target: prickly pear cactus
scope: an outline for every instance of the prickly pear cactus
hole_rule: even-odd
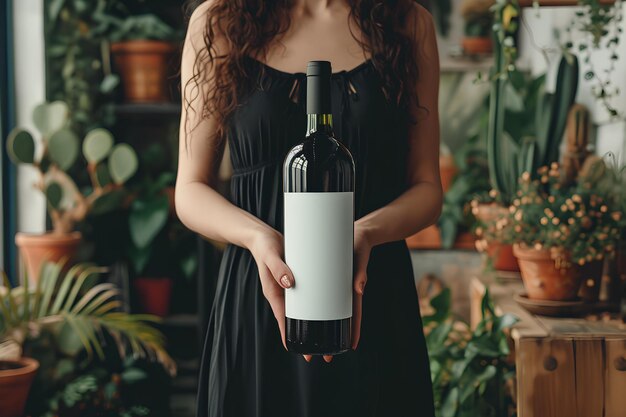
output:
[[[123,186],[138,170],[138,158],[132,147],[127,144],[114,145],[113,135],[106,129],[95,129],[89,132],[82,141],[68,125],[69,108],[64,102],[56,101],[51,103],[44,103],[36,107],[33,112],[33,121],[41,136],[41,140],[37,142],[30,132],[20,128],[13,130],[7,139],[7,152],[15,164],[31,164],[41,173],[41,179],[35,186],[46,196],[55,231],[65,233],[73,230],[74,223],[83,220],[91,210],[100,213],[117,208],[126,200],[126,192]],[[87,162],[87,168],[91,182],[88,194],[83,195],[75,181],[68,172],[77,162],[81,150]]]
[[[14,163],[18,164],[20,163],[31,164],[35,162],[35,142],[32,136],[28,131],[18,128],[16,128],[9,134],[7,142],[7,151],[9,156]]]

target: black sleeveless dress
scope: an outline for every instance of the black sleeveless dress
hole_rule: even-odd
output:
[[[409,253],[403,240],[374,247],[368,266],[368,279],[363,302],[362,336],[357,350],[336,356],[330,365],[317,356],[309,364],[299,355],[286,352],[281,343],[277,324],[268,303],[263,296],[256,265],[249,251],[233,245],[227,247],[220,267],[215,298],[207,333],[200,375],[197,416],[205,417],[434,417],[429,366]],[[306,75],[301,73],[292,74],[277,70],[250,58],[247,62],[249,72],[258,78],[258,86],[242,102],[230,123],[228,138],[234,172],[231,190],[233,203],[256,216],[278,230],[282,231],[282,162],[288,150],[303,139],[306,125]],[[353,154],[356,170],[355,214],[358,218],[389,203],[406,189],[406,162],[408,146],[408,119],[383,94],[380,80],[371,62],[367,61],[352,70],[335,73],[332,79],[333,120],[336,134]]]

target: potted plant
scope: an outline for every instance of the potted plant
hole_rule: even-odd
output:
[[[465,20],[465,35],[462,41],[462,47],[464,52],[469,55],[490,54],[493,50],[492,32],[493,20],[493,15],[491,8],[495,2],[494,0],[464,0],[461,6],[461,13]]]
[[[145,275],[151,260],[155,256],[159,256],[156,249],[166,243],[169,236],[164,239],[158,239],[166,228],[170,219],[171,211],[169,197],[167,191],[174,181],[174,173],[164,172],[154,181],[146,180],[142,185],[140,193],[130,206],[129,220],[130,240],[128,250],[128,255],[136,275],[133,281],[133,285],[137,293],[140,305],[143,311],[163,317],[169,313],[172,287],[172,280],[168,273],[167,268],[152,268],[152,273],[156,272],[157,276],[149,276]]]
[[[7,141],[8,154],[14,163],[30,165],[38,172],[39,178],[34,186],[44,194],[54,230],[50,233],[36,234],[17,233],[16,242],[27,265],[29,277],[38,277],[38,273],[43,260],[56,261],[63,259],[72,260],[81,239],[81,234],[75,231],[75,224],[83,220],[93,210],[101,212],[118,207],[126,196],[123,184],[133,176],[137,169],[138,161],[134,151],[128,144],[114,144],[114,139],[111,133],[105,129],[98,128],[88,132],[82,142],[74,131],[68,127],[68,107],[64,102],[57,101],[36,106],[33,113],[33,121],[41,136],[41,141],[36,141],[30,132],[22,128],[16,128],[9,135]],[[81,150],[86,162],[86,170],[89,175],[91,186],[85,189],[79,187],[71,176],[70,171],[75,165]]]
[[[39,367],[39,363],[34,359],[25,357],[12,360],[0,360],[0,408],[3,412],[3,417],[22,417],[24,412],[25,405],[36,373]]]
[[[502,9],[496,8],[496,21],[502,28],[507,37],[497,36],[495,59],[491,80],[490,109],[487,138],[489,174],[493,190],[486,199],[478,200],[471,210],[482,225],[477,231],[482,232],[493,230],[497,232],[478,236],[477,248],[488,253],[496,269],[514,271],[518,269],[510,246],[503,246],[496,236],[505,230],[494,229],[495,224],[506,216],[507,210],[517,191],[518,179],[524,172],[535,173],[540,166],[545,166],[559,160],[559,148],[564,135],[568,114],[575,101],[578,84],[578,61],[575,55],[565,54],[560,60],[554,93],[545,92],[545,76],[530,80],[512,66],[511,61],[515,56],[515,52],[511,51],[510,38],[515,23],[512,19],[515,9],[509,4]]]
[[[474,416],[506,416],[513,402],[510,387],[514,374],[514,362],[510,358],[507,331],[519,320],[510,314],[498,315],[487,291],[481,303],[482,319],[473,330],[465,323],[452,317],[450,311],[450,290],[446,288],[430,302],[430,314],[423,317],[424,327],[427,342],[435,405],[439,416],[451,417]]]
[[[196,242],[193,234],[181,224],[176,215],[173,206],[172,192],[175,181],[174,173],[166,171],[161,173],[154,179],[148,174],[140,185],[136,198],[130,205],[129,221],[130,241],[127,250],[127,255],[135,274],[133,284],[141,309],[148,313],[163,317],[169,313],[174,277],[179,276],[190,278],[195,274],[197,263]]]
[[[606,178],[606,165],[600,158],[590,157],[579,174],[577,181],[564,185],[561,180],[562,174],[557,163],[539,169],[539,179],[532,179],[529,173],[524,173],[520,179],[520,188],[509,210],[509,221],[513,230],[509,242],[514,244],[514,252],[519,261],[523,281],[529,298],[555,301],[572,300],[577,297],[585,273],[601,274],[602,260],[614,254],[620,235],[620,224],[622,220],[622,213],[618,211],[611,193],[602,191],[598,184]]]
[[[128,14],[121,17],[111,14],[100,13],[95,18],[100,24],[99,31],[104,33],[111,43],[111,51],[117,68],[121,75],[126,100],[130,102],[167,102],[169,98],[167,83],[169,65],[173,54],[179,47],[181,35],[156,15],[150,14],[132,15]]]
[[[143,315],[131,315],[117,310],[121,304],[116,298],[119,291],[110,283],[97,283],[98,275],[103,269],[87,265],[76,265],[63,274],[64,265],[60,263],[45,263],[35,287],[30,287],[28,278],[23,280],[24,286],[11,288],[6,277],[0,291],[0,362],[2,366],[0,373],[0,407],[3,417],[21,417],[30,386],[38,366],[37,361],[23,357],[22,353],[25,345],[49,332],[66,341],[66,349],[73,349],[67,345],[74,345],[86,351],[89,357],[96,356],[103,360],[105,343],[114,343],[118,355],[125,356],[128,349],[136,357],[147,357],[157,359],[171,374],[175,373],[175,365],[165,350],[163,335],[150,324],[156,321],[155,317]]]

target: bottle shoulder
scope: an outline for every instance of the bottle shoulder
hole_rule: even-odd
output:
[[[285,165],[295,160],[306,160],[312,162],[326,162],[330,160],[342,160],[354,164],[353,156],[349,150],[340,140],[333,136],[325,133],[316,132],[304,138],[302,142],[297,144],[289,150],[285,159]]]

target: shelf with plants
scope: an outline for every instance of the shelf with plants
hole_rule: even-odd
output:
[[[505,253],[507,258],[518,259],[530,300],[543,299],[561,301],[582,300],[586,302],[597,302],[603,263],[614,264],[614,253],[619,240],[619,230],[623,230],[623,208],[617,203],[616,188],[610,191],[600,186],[618,175],[610,174],[604,161],[594,159],[588,148],[590,116],[587,110],[574,102],[581,72],[584,82],[596,82],[598,75],[588,68],[594,64],[590,51],[608,50],[611,56],[608,74],[615,69],[614,63],[618,58],[615,47],[620,43],[621,1],[611,5],[602,5],[596,0],[581,0],[575,3],[581,6],[567,30],[567,36],[561,38],[563,45],[554,92],[547,93],[541,80],[523,83],[537,90],[529,92],[536,109],[527,118],[521,117],[515,129],[511,129],[508,121],[512,115],[510,91],[520,84],[520,71],[516,68],[517,50],[515,39],[521,12],[520,3],[514,0],[500,0],[495,5],[495,64],[490,77],[491,87],[488,145],[489,173],[493,189],[486,198],[475,203],[474,210],[481,221],[480,231],[484,239],[484,248],[495,264]],[[596,97],[613,117],[620,116],[611,106],[612,93],[610,83],[600,82]],[[621,296],[621,283],[614,277],[608,298],[613,300]],[[552,293],[555,284],[568,288],[564,293]],[[572,31],[582,32],[582,40],[571,40]],[[559,154],[564,136],[566,140],[565,153]],[[569,241],[567,235],[575,231],[575,243]],[[556,279],[552,282],[544,281],[550,276]],[[595,213],[591,221],[588,213]],[[535,273],[541,269],[541,278]]]
[[[191,353],[197,355],[206,313],[197,310],[207,302],[207,295],[194,275],[202,268],[196,237],[178,222],[173,207],[173,190],[176,168],[178,121],[181,111],[175,80],[184,26],[180,0],[157,0],[146,2],[141,0],[111,1],[64,0],[46,2],[46,45],[49,98],[66,99],[70,112],[70,124],[81,136],[93,128],[107,128],[118,141],[128,142],[135,149],[138,156],[137,172],[125,185],[128,197],[115,209],[85,217],[77,226],[84,236],[84,258],[101,265],[115,265],[114,271],[127,271],[126,277],[110,277],[114,281],[124,282],[124,296],[130,311],[144,313],[148,311],[162,316],[158,327],[167,337],[186,342],[171,346],[187,345],[194,348]],[[78,171],[77,183],[80,190],[89,185],[89,177]],[[177,351],[171,353],[178,361]]]

